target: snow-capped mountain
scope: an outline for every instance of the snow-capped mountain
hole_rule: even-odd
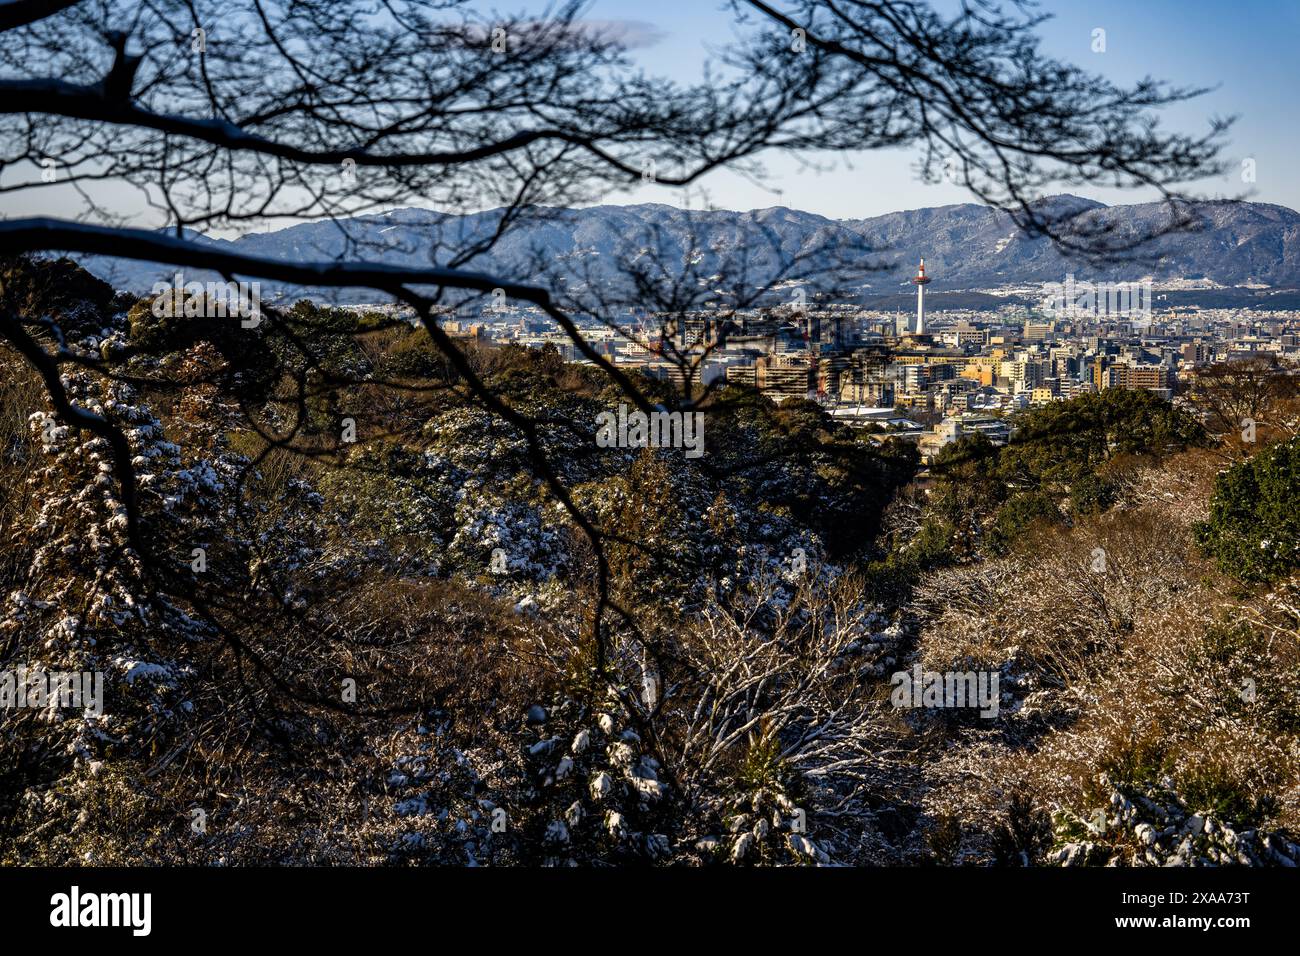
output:
[[[862,274],[857,285],[864,295],[888,294],[905,287],[911,265],[924,255],[936,290],[972,289],[1061,280],[1067,273],[1116,280],[1142,277],[1203,279],[1221,286],[1253,284],[1277,288],[1300,287],[1300,213],[1278,205],[1244,202],[1210,202],[1196,206],[1199,228],[1160,236],[1145,244],[1137,256],[1091,269],[1054,246],[1048,238],[1028,236],[1004,213],[971,203],[913,210],[864,219],[834,219],[782,207],[745,212],[684,209],[660,204],[531,210],[486,251],[467,262],[465,267],[515,280],[539,279],[542,263],[570,281],[613,276],[635,250],[653,244],[665,262],[681,262],[693,245],[702,251],[702,269],[721,268],[726,257],[745,256],[747,269],[756,277],[774,274],[783,258],[839,241],[861,250]],[[452,253],[488,239],[500,225],[502,210],[448,216],[431,210],[406,208],[334,222],[306,223],[229,240],[192,237],[253,255],[298,262],[347,258],[413,266],[447,263]],[[1043,200],[1054,210],[1079,210],[1078,223],[1089,229],[1113,228],[1120,234],[1148,233],[1166,221],[1167,211],[1160,203],[1108,206],[1069,195]],[[172,269],[93,257],[85,265],[117,286],[141,293]],[[374,300],[360,290],[352,300]]]

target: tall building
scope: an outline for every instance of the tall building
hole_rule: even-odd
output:
[[[917,286],[917,307],[916,334],[921,335],[925,334],[924,319],[924,288],[931,280],[925,273],[925,260],[921,258],[917,275],[912,280]]]
[[[734,366],[727,369],[727,379],[728,383],[753,385],[770,398],[779,402],[788,398],[813,399],[818,387],[818,371],[808,352],[771,353],[757,358],[753,366]]]
[[[1142,390],[1170,390],[1174,384],[1172,370],[1164,365],[1144,365],[1117,363],[1106,370],[1105,386],[1111,388]]]
[[[1053,322],[1036,323],[1027,318],[1024,321],[1022,337],[1025,342],[1042,342],[1054,333],[1055,326]]]

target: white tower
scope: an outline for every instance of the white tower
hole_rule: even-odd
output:
[[[912,280],[917,286],[917,306],[916,335],[924,334],[924,286],[931,281],[926,275],[924,257],[920,261],[918,273]]]

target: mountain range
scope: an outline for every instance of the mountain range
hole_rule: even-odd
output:
[[[1300,288],[1300,212],[1265,203],[1216,201],[1197,205],[1198,228],[1156,237],[1142,247],[1141,258],[1090,269],[1069,258],[1047,238],[1024,235],[1007,214],[981,205],[963,204],[898,212],[864,219],[835,219],[782,207],[745,212],[685,209],[661,204],[607,205],[576,209],[534,209],[466,267],[516,280],[537,279],[537,263],[548,262],[567,283],[613,278],[624,260],[653,235],[664,262],[681,262],[694,246],[702,275],[742,248],[752,276],[774,275],[781,260],[837,241],[865,248],[862,261],[876,270],[863,273],[857,287],[864,300],[903,292],[919,258],[925,258],[933,292],[984,289],[1062,281],[1067,274],[1104,281],[1193,279],[1218,287],[1256,287],[1241,291],[1258,298],[1279,290]],[[430,253],[436,240],[442,250],[489,238],[501,222],[502,210],[451,216],[425,209],[406,208],[343,220],[305,223],[228,240],[190,234],[193,240],[257,256],[288,261],[320,261],[342,257],[416,267],[447,259]],[[1168,215],[1158,203],[1109,206],[1070,195],[1042,200],[1056,209],[1076,209],[1091,226],[1110,226],[1128,234],[1150,230]],[[140,293],[175,270],[168,267],[87,256],[82,264],[119,288]],[[361,290],[334,298],[344,301],[375,301],[376,293]],[[311,291],[278,289],[264,282],[263,299]]]

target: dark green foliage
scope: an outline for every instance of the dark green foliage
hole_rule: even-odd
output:
[[[1041,491],[1025,491],[1013,494],[1000,509],[990,533],[990,543],[996,550],[1007,547],[1025,531],[1036,523],[1057,524],[1061,521],[1061,514],[1051,497]]]
[[[1107,510],[1116,500],[1116,489],[1113,482],[1098,474],[1090,474],[1082,477],[1073,483],[1070,489],[1069,502],[1071,514],[1077,517],[1098,514]]]
[[[1190,415],[1147,390],[1108,389],[1099,393],[1082,395],[1070,401],[1048,404],[1032,410],[1019,420],[1016,434],[999,456],[999,474],[1008,481],[1036,485],[1050,484],[1067,485],[1094,474],[1101,465],[1118,455],[1147,455],[1157,457],[1205,442],[1202,426]]]
[[[930,509],[945,522],[969,534],[973,529],[969,527],[972,519],[978,520],[995,512],[1007,494],[996,472],[1000,451],[984,434],[976,433],[965,436],[941,449],[931,464],[931,472],[937,479],[930,495]]]
[[[1264,824],[1276,811],[1276,799],[1268,795],[1253,796],[1246,786],[1222,766],[1212,762],[1181,775],[1178,781],[1180,794],[1188,809],[1227,821],[1241,828],[1252,828]]]
[[[778,406],[751,392],[729,388],[706,413],[706,470],[718,476],[728,475],[743,496],[763,500],[811,529],[824,540],[833,559],[861,553],[879,531],[881,514],[896,489],[911,481],[919,461],[914,445],[889,440],[877,447],[861,439],[848,427],[834,421],[816,403],[790,400]]]
[[[383,378],[408,379],[443,379],[451,373],[451,367],[445,356],[434,345],[427,331],[422,328],[413,328],[403,334],[387,349],[379,371]]]
[[[1210,518],[1197,527],[1198,542],[1223,571],[1247,582],[1272,582],[1300,566],[1300,439],[1271,446],[1252,458],[1239,462],[1217,477],[1210,507]]]
[[[66,332],[98,333],[115,295],[112,287],[84,270],[69,258],[35,260],[24,257],[0,261],[0,308],[17,316],[34,320],[51,318],[65,326]]]
[[[1001,551],[1036,521],[1059,522],[1065,504],[1071,517],[1103,512],[1114,502],[1118,489],[1111,472],[1117,459],[1139,456],[1158,458],[1205,442],[1204,430],[1193,417],[1148,391],[1109,390],[1035,408],[1017,419],[1017,429],[1008,445],[996,448],[982,434],[968,435],[942,449],[930,465],[935,482],[927,509],[958,532],[954,543],[962,554],[986,547]]]
[[[992,851],[996,862],[1004,866],[1029,866],[1038,862],[1052,844],[1052,825],[1050,815],[1043,809],[1036,807],[1031,797],[1018,791],[1010,796],[1002,822],[994,832]]]
[[[1153,735],[1131,737],[1115,748],[1112,753],[1101,761],[1101,768],[1122,792],[1139,792],[1156,785],[1174,768],[1165,741]]]

